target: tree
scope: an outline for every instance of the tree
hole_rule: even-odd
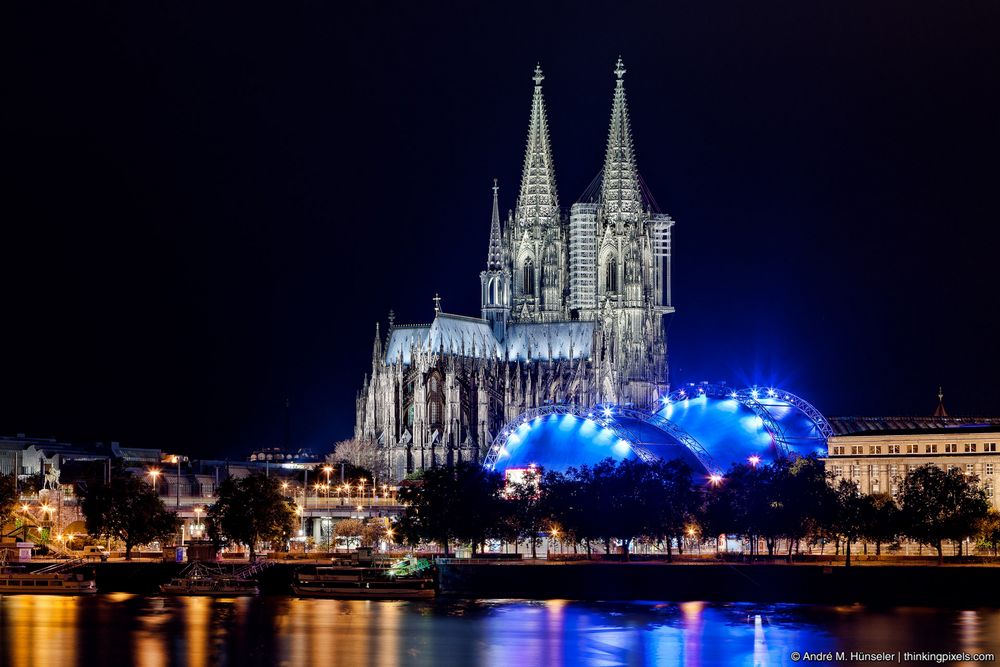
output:
[[[529,468],[525,473],[522,478],[512,482],[508,480],[504,493],[509,511],[517,528],[517,537],[521,539],[527,539],[530,545],[532,558],[537,558],[537,548],[539,541],[539,534],[545,529],[547,516],[542,485],[543,471],[536,468]]]
[[[345,538],[348,548],[351,546],[352,539],[359,543],[365,532],[365,525],[361,520],[357,519],[347,518],[337,522],[334,527],[334,533],[337,537],[341,537]]]
[[[437,467],[424,470],[419,480],[410,481],[401,486],[399,498],[405,509],[397,522],[402,536],[408,543],[415,545],[422,540],[434,541],[443,546],[446,555],[450,553],[450,542],[455,539],[469,540],[474,544],[484,539],[497,520],[483,514],[484,509],[488,514],[502,484],[499,474],[474,464],[464,462],[451,467]]]
[[[937,550],[939,564],[943,563],[943,540],[959,541],[974,534],[978,523],[987,515],[989,505],[984,491],[976,486],[974,477],[966,476],[956,469],[944,470],[932,464],[926,464],[911,471],[902,479],[899,495],[905,534],[916,541],[933,547]]]
[[[782,509],[781,532],[788,540],[788,557],[791,561],[793,546],[797,546],[802,538],[821,536],[830,525],[835,513],[835,498],[833,489],[829,483],[823,462],[814,456],[794,458],[788,469],[789,474],[782,479],[777,490]]]
[[[293,503],[283,495],[278,478],[256,474],[242,478],[229,477],[222,482],[216,492],[217,501],[208,508],[209,530],[215,540],[225,537],[248,546],[250,561],[255,560],[258,542],[284,542],[290,538],[295,528],[296,513]]]
[[[81,508],[85,516],[88,534],[107,538],[115,538],[125,543],[125,560],[131,560],[132,549],[136,546],[167,537],[176,532],[178,524],[176,515],[166,509],[163,502],[150,485],[142,479],[126,473],[112,477],[110,483],[90,486],[81,499]]]
[[[0,474],[0,526],[2,526],[13,518],[17,502],[16,480],[13,474]]]
[[[381,519],[373,519],[364,524],[360,537],[360,542],[361,546],[376,547],[380,541],[386,538],[387,533],[385,521]]]
[[[680,550],[687,528],[697,519],[700,497],[692,482],[692,470],[684,461],[670,460],[647,464],[648,473],[645,477],[646,482],[641,488],[640,501],[645,503],[647,508],[644,531],[649,537],[663,537],[666,545],[668,562],[672,561],[672,547],[675,540]]]
[[[980,544],[991,550],[994,556],[996,556],[1000,545],[1000,511],[991,508],[988,512],[979,522],[977,526],[977,536]]]
[[[864,508],[862,537],[876,544],[876,556],[881,555],[881,543],[894,541],[900,532],[900,525],[899,508],[891,494],[885,493],[876,493],[867,497],[867,502]]]
[[[358,468],[378,474],[384,481],[388,477],[385,455],[380,452],[377,443],[356,439],[349,439],[335,443],[333,453],[326,458],[331,463],[346,463]],[[371,480],[372,475],[368,474],[365,479]],[[347,476],[346,479],[354,479],[354,477]]]
[[[867,496],[861,496],[857,482],[847,479],[840,479],[834,490],[836,502],[836,511],[833,522],[834,530],[845,539],[846,547],[846,566],[851,567],[851,544],[863,535],[865,526],[864,520],[866,515],[869,511],[867,507],[870,502]]]

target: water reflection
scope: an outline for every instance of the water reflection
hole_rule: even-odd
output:
[[[616,665],[620,664],[755,665],[787,664],[792,651],[956,651],[1000,653],[1000,611],[993,609],[864,608],[702,603],[590,603],[561,600],[539,601],[492,600],[423,602],[304,600],[282,597],[219,599],[203,597],[146,597],[116,594],[82,598],[50,596],[0,596],[0,664],[22,667],[33,665],[140,665],[146,667],[262,664],[495,665]]]

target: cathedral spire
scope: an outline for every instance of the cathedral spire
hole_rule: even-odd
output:
[[[539,64],[535,69],[533,79],[535,83],[530,116],[528,136],[520,191],[517,209],[518,222],[523,225],[532,225],[538,223],[558,222],[558,201],[556,189],[554,167],[550,145],[549,134],[541,83],[545,79]]]
[[[503,269],[502,245],[500,219],[498,204],[498,190],[497,179],[494,179],[493,190],[493,202],[487,264],[487,271],[498,271]]]
[[[601,195],[606,220],[616,222],[639,222],[642,205],[638,175],[623,80],[626,70],[620,56],[614,71],[617,78],[613,101]]]

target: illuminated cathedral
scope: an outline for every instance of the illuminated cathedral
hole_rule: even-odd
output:
[[[604,402],[650,410],[669,389],[664,317],[673,312],[670,290],[671,217],[658,211],[638,172],[624,86],[625,67],[618,59],[605,161],[597,182],[567,211],[560,206],[543,94],[541,67],[536,68],[523,172],[515,209],[501,220],[498,187],[494,181],[485,269],[480,273],[481,311],[479,318],[444,312],[436,296],[433,321],[428,324],[397,324],[391,316],[384,338],[376,327],[371,374],[366,376],[357,400],[355,438],[376,444],[387,475],[396,481],[414,470],[464,461],[480,462],[505,424],[527,410],[546,405],[571,405],[584,409]]]

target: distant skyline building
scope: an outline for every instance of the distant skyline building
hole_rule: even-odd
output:
[[[462,461],[480,461],[495,436],[512,417],[544,404],[571,404],[585,408],[603,402],[649,410],[669,388],[665,316],[673,312],[670,290],[671,217],[660,212],[639,176],[624,87],[625,68],[620,58],[616,64],[612,108],[603,170],[583,198],[566,212],[560,206],[543,93],[541,67],[536,67],[522,177],[516,206],[502,222],[498,187],[494,180],[485,270],[480,273],[481,301],[480,318],[444,313],[437,295],[431,324],[400,325],[391,317],[384,339],[377,328],[370,375],[366,375],[357,400],[355,438],[377,443],[384,455],[386,472],[397,479],[416,469]]]

